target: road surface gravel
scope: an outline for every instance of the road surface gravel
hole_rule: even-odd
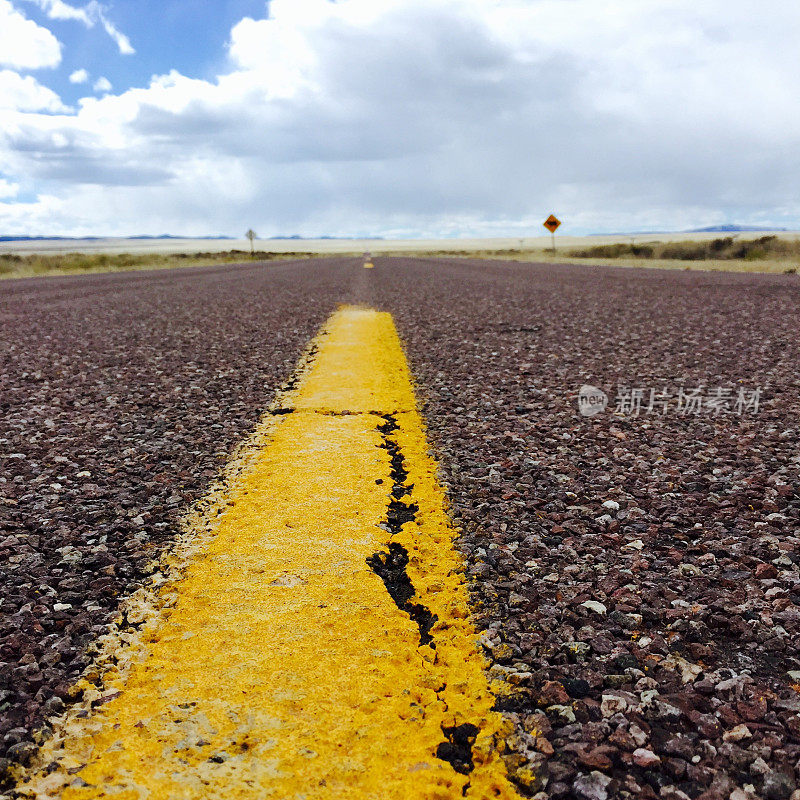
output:
[[[800,680],[800,530],[798,394],[800,283],[797,277],[537,265],[487,261],[378,258],[372,271],[349,259],[0,283],[2,414],[0,681],[0,759],[25,760],[42,719],[68,699],[67,689],[86,663],[85,647],[106,625],[119,600],[141,583],[153,558],[175,538],[180,511],[207,488],[235,443],[250,431],[311,336],[339,302],[363,302],[391,311],[404,339],[451,496],[486,652],[508,690],[498,702],[516,725],[508,765],[512,774],[539,776],[522,781],[522,792],[558,798],[790,798],[800,776],[800,698],[792,684]],[[759,412],[667,413],[614,414],[618,385],[677,392],[680,387],[761,389]],[[606,390],[610,408],[592,419],[579,415],[576,395],[584,382]]]
[[[377,259],[375,299],[393,311],[426,398],[425,414],[447,472],[455,514],[464,531],[461,543],[474,581],[474,597],[495,671],[516,688],[503,703],[517,724],[517,763],[537,764],[551,797],[789,798],[796,789],[800,754],[800,697],[797,693],[800,625],[799,355],[800,285],[796,277],[643,270]],[[616,386],[677,390],[682,383],[688,391],[698,386],[762,388],[758,413],[678,414],[673,405],[665,414],[614,415]],[[611,397],[610,412],[588,419],[578,414],[577,391],[584,382],[603,388]]]
[[[0,282],[0,417],[0,593],[0,775],[11,761],[25,761],[33,749],[32,736],[47,713],[61,710],[71,684],[87,664],[86,646],[104,629],[121,599],[135,590],[150,571],[149,564],[178,536],[181,512],[211,484],[237,442],[251,430],[281,384],[290,376],[302,351],[335,306],[356,261],[321,261],[8,281]]]

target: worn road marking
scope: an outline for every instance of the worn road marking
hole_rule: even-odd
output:
[[[390,315],[348,306],[335,313],[320,336],[314,365],[287,401],[271,441],[257,456],[212,539],[175,586],[177,597],[146,625],[143,647],[126,675],[111,671],[104,680],[101,703],[83,718],[69,713],[40,755],[40,771],[21,789],[32,796],[53,797],[66,782],[62,796],[68,800],[96,798],[398,798],[516,797],[500,756],[506,727],[496,711],[472,628],[466,617],[467,595],[441,490],[416,405],[409,371]]]

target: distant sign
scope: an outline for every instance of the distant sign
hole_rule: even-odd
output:
[[[548,218],[543,224],[551,233],[555,232],[561,224],[560,220],[552,214]]]

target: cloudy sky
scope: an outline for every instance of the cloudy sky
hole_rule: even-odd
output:
[[[564,233],[681,229],[731,222],[800,228],[800,3],[773,0],[528,0],[248,0],[121,0],[80,4],[57,0],[0,0],[0,235],[240,234],[251,226],[261,235],[506,236],[537,235],[551,210],[564,219]]]

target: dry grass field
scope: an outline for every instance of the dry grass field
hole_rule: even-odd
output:
[[[243,263],[254,261],[281,260],[314,257],[320,254],[308,252],[281,253],[258,251],[252,254],[248,251],[231,250],[220,252],[171,253],[146,252],[142,253],[86,253],[82,252],[66,253],[0,253],[0,278],[18,278],[39,276],[128,271],[150,269],[166,269],[180,267],[215,265],[223,263]]]
[[[313,257],[325,255],[358,255],[369,251],[375,256],[464,257],[552,263],[576,263],[700,271],[729,271],[759,273],[796,273],[800,268],[800,234],[793,232],[763,233],[749,232],[736,234],[660,234],[627,236],[556,237],[556,251],[552,250],[549,237],[490,239],[407,240],[333,239],[309,240],[262,240],[261,245],[268,247],[251,254],[246,243],[235,240],[68,240],[0,242],[0,278],[138,270]]]
[[[800,237],[796,234],[742,234],[700,238],[677,235],[673,237],[586,237],[578,247],[574,238],[558,244],[555,252],[550,246],[508,248],[417,250],[414,255],[483,258],[552,263],[589,263],[603,265],[703,271],[722,271],[796,274],[800,269]]]

